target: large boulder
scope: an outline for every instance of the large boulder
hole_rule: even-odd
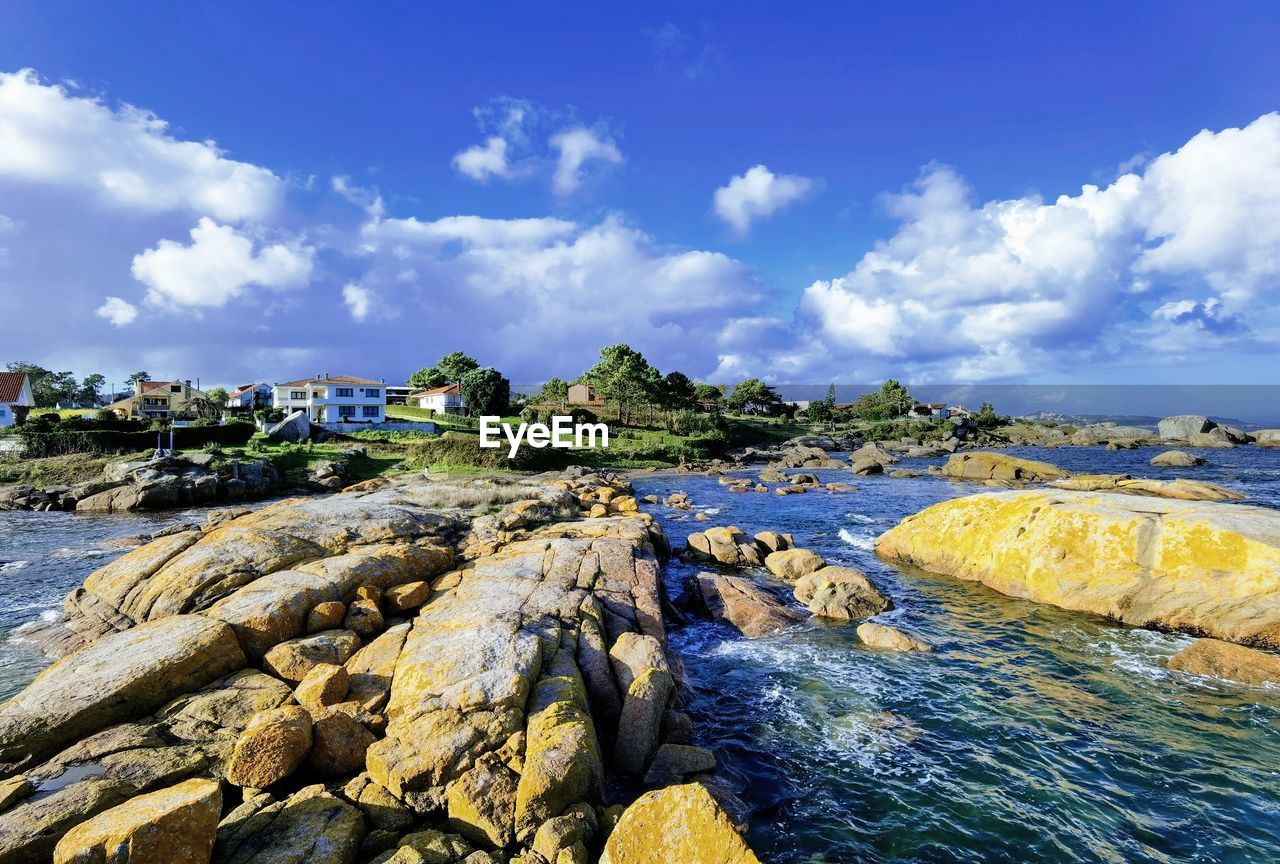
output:
[[[175,697],[200,688],[214,680],[244,667],[247,661],[230,627],[222,622],[198,616],[175,616],[106,637],[52,665],[24,690],[0,706],[0,762],[18,766],[115,723],[144,716]]]
[[[822,617],[840,620],[861,620],[892,608],[892,603],[878,591],[864,573],[852,567],[826,566],[802,577],[796,582],[794,593],[797,600],[806,605],[811,613]]]
[[[856,634],[861,642],[871,648],[903,652],[919,651],[928,653],[934,649],[929,644],[894,627],[876,622],[864,622],[857,627]]]
[[[820,555],[809,550],[796,548],[790,548],[768,554],[765,560],[765,566],[771,574],[787,582],[794,582],[806,575],[825,566],[825,562]]]
[[[1069,473],[1047,462],[1024,459],[996,452],[978,451],[951,455],[943,468],[943,475],[961,480],[1012,482],[1016,481],[1033,482],[1044,482],[1069,477]]]
[[[274,801],[268,796],[262,796],[229,813],[219,827],[212,864],[354,864],[359,858],[361,842],[365,834],[364,819],[359,809],[328,792],[322,784],[303,788],[284,801]]]
[[[1269,429],[1267,430],[1258,430],[1253,433],[1255,444],[1260,447],[1280,447],[1280,429]]]
[[[255,714],[238,739],[226,769],[227,781],[239,787],[265,788],[291,775],[305,760],[312,746],[312,718],[306,709],[297,706],[288,705]]]
[[[1142,478],[1135,478],[1127,474],[1104,474],[1100,475],[1079,475],[1048,484],[1057,488],[1075,491],[1113,491],[1125,494],[1197,501],[1230,501],[1243,500],[1245,496],[1241,493],[1213,483],[1182,478],[1171,481],[1164,481]]]
[[[103,812],[71,829],[57,844],[53,858],[55,864],[205,864],[211,856],[222,805],[221,784],[205,779],[190,779],[165,789],[145,794]]]
[[[1254,686],[1273,685],[1280,686],[1280,656],[1220,640],[1206,638],[1197,640],[1168,660],[1168,668],[1191,674],[1228,680]]]
[[[711,528],[690,534],[687,539],[686,553],[693,560],[711,562],[737,567],[760,566],[761,560],[757,547],[751,539],[735,526]]]
[[[1202,415],[1175,415],[1160,420],[1158,424],[1159,437],[1166,439],[1188,440],[1194,434],[1207,432],[1216,425],[1206,417]]]
[[[704,785],[698,783],[673,786],[647,793],[626,808],[610,835],[600,859],[600,864],[739,864],[760,864],[758,859],[739,833],[728,815]]]
[[[311,433],[311,426],[307,410],[296,410],[287,415],[284,419],[270,428],[267,432],[268,437],[273,441],[286,442],[299,442],[309,440]]]
[[[1259,646],[1280,647],[1280,511],[1259,507],[1138,497],[1125,494],[1038,490],[981,494],[942,502],[906,519],[876,540],[876,551],[883,559],[982,583],[1005,594],[1105,616],[1128,624],[1186,631]]]
[[[769,635],[804,622],[805,615],[787,606],[765,589],[744,578],[714,573],[701,573],[696,576],[696,585],[704,612],[711,619],[730,624],[745,636],[756,637]]]
[[[1205,464],[1206,460],[1202,457],[1180,450],[1170,450],[1159,454],[1150,460],[1151,465],[1159,467],[1195,467]]]
[[[263,668],[282,679],[298,685],[314,667],[321,664],[344,665],[361,647],[361,639],[351,630],[331,630],[304,637],[289,640],[272,647],[263,657]]]

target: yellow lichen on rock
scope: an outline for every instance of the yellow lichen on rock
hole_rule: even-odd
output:
[[[1212,635],[1225,640],[1280,647],[1280,512],[1266,508],[1148,498],[1116,493],[1095,493],[1051,490],[981,494],[942,502],[906,519],[876,540],[876,551],[882,558],[981,583],[1005,594],[1097,614],[1134,625],[1160,627]]]
[[[53,864],[88,864],[94,862],[117,864],[201,864],[208,861],[212,851],[222,803],[221,788],[217,782],[204,779],[192,779],[164,789],[139,796],[105,811],[73,828],[58,842],[53,855]]]
[[[599,864],[759,864],[758,859],[737,831],[728,816],[705,787],[698,783],[673,786],[647,793],[625,809],[610,835]]]

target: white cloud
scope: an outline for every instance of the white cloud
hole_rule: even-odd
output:
[[[109,296],[102,305],[95,310],[95,314],[107,320],[115,327],[123,327],[133,322],[138,314],[137,308],[133,305],[119,297]]]
[[[157,246],[135,256],[131,267],[134,278],[148,287],[147,300],[159,305],[171,307],[222,307],[252,284],[272,289],[290,288],[305,284],[312,271],[314,249],[296,244],[278,243],[255,250],[253,240],[229,226],[220,225],[208,218],[202,218],[190,232],[191,244],[185,245],[169,240],[161,240]]]
[[[213,142],[182,141],[168,134],[167,123],[148,112],[125,104],[116,111],[93,99],[74,96],[65,88],[42,83],[31,69],[13,73],[0,73],[0,178],[84,189],[109,206],[144,212],[184,210],[230,222],[264,218],[275,208],[283,192],[283,181],[263,167],[228,159]]]
[[[456,169],[472,179],[483,182],[492,177],[507,178],[513,174],[507,158],[508,143],[504,138],[495,135],[488,138],[483,146],[477,145],[461,151],[454,156],[453,163]]]
[[[714,194],[714,211],[739,234],[746,234],[754,220],[766,217],[805,197],[814,187],[814,181],[799,175],[776,175],[761,163],[752,167],[743,174],[734,177],[724,186],[717,189]]]
[[[1142,174],[1126,173],[1104,188],[1091,185],[1047,203],[1035,195],[974,205],[967,185],[949,168],[931,165],[909,189],[887,200],[888,210],[903,223],[892,237],[875,245],[846,276],[815,282],[801,295],[800,320],[815,328],[832,355],[871,358],[882,368],[912,369],[918,377],[943,380],[1021,377],[1082,363],[1160,359],[1159,354],[1218,347],[1235,338],[1280,337],[1280,323],[1272,312],[1280,282],[1280,115],[1268,114],[1241,129],[1199,133],[1178,150],[1150,159]]]
[[[623,161],[622,154],[612,140],[585,127],[577,127],[557,133],[550,138],[549,145],[559,153],[553,180],[553,192],[562,196],[574,193],[583,183],[584,168],[588,162],[595,161],[617,164]]]
[[[342,290],[343,298],[353,320],[364,323],[370,316],[374,300],[372,293],[356,283],[347,283]]]

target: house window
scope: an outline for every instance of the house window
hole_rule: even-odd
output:
[[[343,405],[345,406],[339,406],[339,418],[349,418],[355,416],[355,406]]]
[[[291,391],[289,399],[294,400],[306,400],[306,395],[305,391]]]
[[[336,396],[340,398],[343,397],[352,397],[354,394],[354,388],[336,388]]]
[[[170,386],[171,392],[176,393],[180,393],[182,388],[181,385],[174,384]]]
[[[380,410],[378,406],[363,406],[362,413],[364,417],[375,417],[379,416]]]
[[[1,405],[0,406],[0,417],[2,417],[6,416],[6,414],[7,410],[5,406]]]
[[[372,398],[379,398],[381,395],[381,391],[376,388],[365,388],[363,391],[365,397]]]

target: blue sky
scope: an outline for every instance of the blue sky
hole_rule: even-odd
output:
[[[85,372],[137,370],[230,383],[327,371],[396,378],[459,346],[524,382],[580,373],[603,343],[629,340],[659,365],[717,381],[759,373],[780,382],[869,382],[891,375],[924,382],[1271,382],[1279,365],[1280,195],[1279,12],[1274,4],[1032,4],[714,5],[424,7],[420,4],[276,5],[17,3],[0,14],[0,241],[0,356]]]

